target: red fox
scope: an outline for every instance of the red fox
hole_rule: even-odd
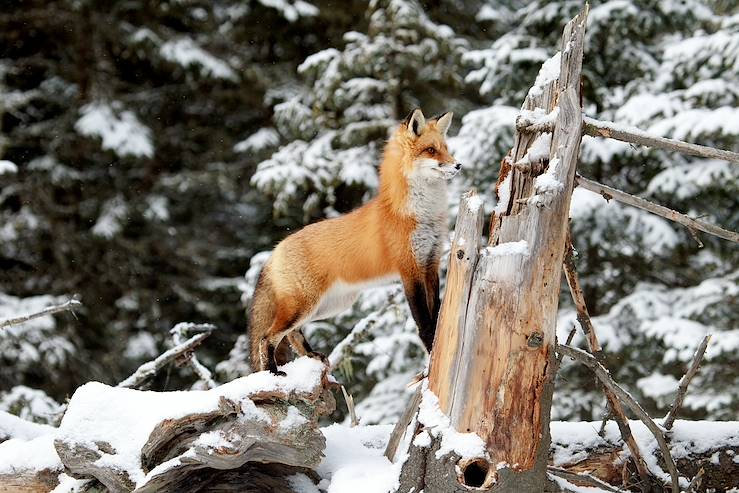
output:
[[[439,263],[442,245],[448,230],[446,181],[455,175],[461,167],[447,150],[446,137],[453,116],[450,111],[427,122],[421,110],[416,108],[396,130],[386,145],[380,169],[380,184],[378,196],[359,208],[345,215],[311,224],[284,239],[276,247],[260,274],[253,298],[249,316],[251,366],[254,371],[266,370],[279,375],[274,351],[285,336],[296,355],[307,355],[325,360],[324,356],[313,351],[299,329],[306,323],[334,316],[351,307],[362,289],[400,279],[420,336],[427,350],[431,351],[439,308]]]

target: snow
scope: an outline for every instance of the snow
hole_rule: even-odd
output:
[[[0,175],[7,174],[13,174],[17,173],[18,169],[17,165],[11,161],[7,160],[0,160]]]
[[[80,110],[81,116],[75,124],[75,130],[82,135],[92,137],[100,137],[102,141],[102,148],[113,151],[121,157],[131,156],[136,157],[153,157],[154,153],[150,129],[141,123],[132,111],[123,109],[121,103],[115,101],[110,103],[99,101],[84,105]]]
[[[46,434],[52,433],[54,429],[52,426],[31,422],[4,411],[0,411],[0,443],[10,438],[22,440],[30,440]]]
[[[540,96],[545,85],[559,77],[561,65],[561,52],[558,51],[557,53],[543,63],[540,69],[533,86],[529,90],[527,95],[532,98]]]
[[[140,451],[156,425],[166,419],[175,419],[191,413],[202,413],[218,409],[221,397],[241,403],[241,411],[252,419],[269,420],[268,416],[258,409],[247,396],[260,392],[276,391],[287,392],[310,392],[319,384],[324,366],[315,359],[305,357],[292,361],[281,368],[289,375],[282,378],[265,371],[251,374],[209,391],[169,392],[149,392],[109,386],[94,381],[78,388],[72,397],[57,434],[57,438],[70,444],[82,440],[96,448],[95,442],[107,442],[117,452],[113,455],[104,453],[99,460],[109,466],[125,471],[138,485],[147,478],[142,469]],[[296,409],[288,413],[289,425],[298,425],[299,419]],[[208,436],[204,440],[212,440],[218,437]]]
[[[483,200],[480,195],[474,195],[468,199],[466,203],[468,211],[474,213],[478,211],[483,204]]]
[[[392,464],[383,454],[389,436],[394,426],[382,425],[352,427],[336,424],[321,429],[326,439],[325,457],[316,470],[323,479],[321,486],[326,489],[326,493],[387,493],[397,487],[400,468],[400,464]]]
[[[193,40],[189,38],[180,38],[180,39],[164,43],[160,48],[160,54],[165,59],[186,68],[191,67],[197,67],[201,74],[231,81],[238,81],[239,78],[235,71],[225,62],[217,58],[202,48]]]
[[[277,146],[279,143],[279,135],[275,129],[271,128],[262,128],[234,146],[234,151],[239,152],[257,152]]]
[[[679,382],[673,375],[666,375],[659,373],[655,373],[637,380],[636,385],[643,394],[656,400],[661,405],[671,402],[667,399],[676,393]]]
[[[54,434],[51,433],[38,436],[29,440],[18,439],[16,438],[0,443],[0,474],[10,474],[33,470],[37,471],[47,469],[53,471],[62,471],[62,466],[58,456],[54,447]]]
[[[441,444],[435,454],[437,458],[453,453],[463,458],[473,459],[478,458],[486,458],[487,454],[484,442],[476,433],[461,433],[453,428],[449,419],[440,408],[438,397],[428,387],[428,381],[424,379],[422,398],[419,409],[418,421],[432,437],[441,438]]]
[[[286,0],[258,0],[260,4],[278,11],[284,18],[290,22],[295,22],[301,17],[313,17],[318,15],[320,11],[315,5],[303,0],[294,0],[290,1]]]
[[[510,191],[511,185],[512,173],[510,170],[504,179],[500,184],[497,189],[498,201],[494,209],[495,214],[498,215],[504,214],[507,210],[510,200]]]
[[[517,255],[528,256],[529,254],[528,244],[526,240],[520,240],[518,241],[501,243],[491,247],[485,247],[482,251],[482,255],[493,256],[498,256]]]
[[[128,207],[123,196],[117,195],[103,204],[102,212],[90,231],[95,235],[106,239],[110,239],[117,235],[122,231],[124,222],[128,216]]]

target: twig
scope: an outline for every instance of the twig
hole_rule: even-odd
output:
[[[696,492],[700,486],[702,481],[703,476],[705,472],[705,468],[701,467],[691,481],[687,489],[686,488],[686,493]]]
[[[574,338],[574,336],[576,332],[576,329],[573,325],[573,327],[568,335],[565,345],[569,346]],[[564,356],[561,353],[556,359],[554,370],[555,375],[558,371]]]
[[[80,301],[73,297],[67,301],[61,304],[48,307],[38,312],[19,317],[0,320],[0,329],[15,325],[18,325],[37,318],[58,313],[64,311],[72,311],[76,308],[83,305]]]
[[[686,215],[647,200],[607,186],[578,175],[575,182],[584,189],[600,194],[608,199],[612,198],[618,201],[647,211],[683,225],[690,229],[699,230],[724,239],[737,243],[739,243],[739,233],[727,230],[718,226],[698,219],[694,219]]]
[[[149,379],[170,363],[180,357],[185,353],[192,350],[199,345],[210,335],[212,330],[209,330],[195,335],[181,344],[170,349],[159,356],[154,360],[143,364],[132,374],[124,380],[118,384],[118,387],[129,388],[138,388]]]
[[[356,427],[359,423],[359,421],[356,414],[353,396],[348,393],[343,385],[341,385],[341,390],[347,406],[349,413],[350,417],[351,427]]]
[[[643,146],[654,147],[696,156],[726,160],[735,163],[739,163],[739,153],[685,142],[674,139],[651,135],[637,128],[618,125],[612,122],[602,121],[583,115],[583,133],[591,136],[606,137]]]
[[[577,481],[589,484],[589,485],[598,487],[607,491],[615,493],[626,493],[625,491],[614,486],[588,473],[578,473],[570,471],[566,469],[554,466],[547,466],[547,471],[554,475],[561,477],[569,481]]]
[[[422,393],[422,385],[419,385],[407,405],[398,422],[395,426],[388,441],[384,455],[393,463],[396,452],[401,440],[420,405]]]
[[[567,281],[577,312],[577,319],[584,333],[589,350],[599,364],[603,364],[604,360],[602,349],[590,317],[576,270],[574,262],[574,248],[568,231],[566,241],[566,248],[563,263]],[[631,452],[638,473],[641,480],[641,487],[644,492],[650,490],[648,469],[646,463],[633,435],[622,405],[612,391],[603,384],[603,390],[606,397],[610,411],[616,421],[622,438]]]
[[[659,446],[663,456],[664,461],[671,477],[671,486],[673,492],[680,492],[679,477],[677,469],[662,431],[659,427],[649,416],[633,397],[613,380],[609,373],[593,356],[582,350],[568,346],[558,345],[557,350],[558,352],[574,359],[590,368],[605,386],[612,391],[619,400],[628,406],[635,415],[641,420],[654,436]]]
[[[598,432],[599,437],[604,437],[605,433],[606,426],[609,420],[613,415],[612,411],[609,406],[605,412],[602,419],[600,428]]]
[[[180,323],[170,330],[175,346],[179,346],[185,342],[185,334],[197,331],[201,333],[205,331],[209,333],[216,329],[211,324],[204,324]],[[184,353],[183,357],[187,359],[187,361],[200,381],[203,381],[208,389],[212,389],[218,386],[215,382],[209,369],[202,365],[195,354]]]
[[[691,366],[681,379],[678,388],[678,392],[674,401],[664,420],[663,425],[669,431],[673,425],[688,389],[690,382],[695,375],[703,358],[704,354],[712,336],[710,334],[705,336],[695,353],[693,359]]]

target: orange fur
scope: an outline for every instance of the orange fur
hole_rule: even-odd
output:
[[[359,208],[345,215],[311,224],[289,236],[277,245],[263,270],[256,290],[250,316],[251,358],[253,368],[264,369],[271,366],[266,352],[270,344],[276,346],[282,338],[308,321],[329,289],[337,283],[353,285],[397,275],[404,279],[422,280],[426,270],[433,269],[438,277],[438,258],[431,261],[431,265],[420,266],[414,254],[410,239],[417,227],[417,219],[408,206],[410,186],[408,177],[414,172],[415,160],[422,158],[433,158],[444,164],[454,163],[454,158],[449,154],[444,135],[437,127],[437,121],[429,121],[419,137],[412,133],[406,123],[400,126],[386,145],[380,169],[380,184],[378,196]],[[305,354],[305,350],[296,347],[296,353]],[[427,150],[431,147],[435,149],[432,157]]]

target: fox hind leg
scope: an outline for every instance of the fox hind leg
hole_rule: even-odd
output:
[[[291,332],[287,336],[291,346],[296,353],[300,356],[308,356],[312,358],[318,359],[328,366],[330,364],[327,357],[321,353],[313,350],[300,329],[296,329]]]

